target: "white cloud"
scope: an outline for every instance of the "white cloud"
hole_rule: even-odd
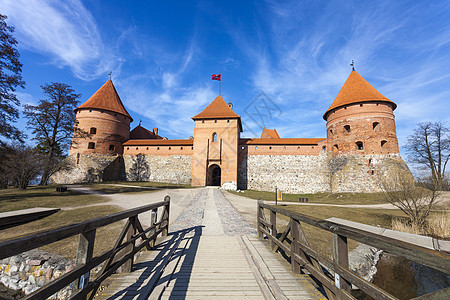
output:
[[[9,19],[10,24],[14,25],[16,29],[16,34],[19,41],[19,46],[49,56],[53,63],[61,67],[68,66],[78,78],[88,80],[107,73],[120,63],[104,44],[92,15],[79,0],[54,1],[34,0],[0,0],[2,9]]]

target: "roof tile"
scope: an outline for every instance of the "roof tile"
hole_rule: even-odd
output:
[[[99,89],[84,103],[79,106],[74,110],[83,109],[101,109],[110,111],[118,113],[126,116],[133,120],[125,108],[111,80],[109,80]]]

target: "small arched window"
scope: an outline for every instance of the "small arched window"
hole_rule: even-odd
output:
[[[323,146],[322,149],[323,152],[327,151],[326,150],[326,146]]]
[[[90,127],[90,134],[96,134],[96,128],[92,127],[91,129]]]
[[[345,124],[344,129],[347,133],[350,133],[351,132],[350,125],[346,125]]]
[[[386,140],[382,140],[381,143],[381,148],[384,148],[387,143],[387,141]]]
[[[380,126],[379,127],[379,122],[374,122],[373,124],[373,128],[374,132],[375,130],[379,130]]]
[[[76,161],[77,166],[80,162],[80,153],[77,153],[76,160]]]
[[[88,149],[95,149],[95,143],[93,142],[89,142],[88,145]]]
[[[333,130],[331,129],[329,130],[330,134],[333,134]]]
[[[357,141],[356,144],[358,150],[363,150],[364,149],[363,144],[363,142],[359,141]]]
[[[339,149],[338,145],[336,144],[334,144],[333,149],[333,150],[338,151]]]
[[[217,142],[217,133],[214,132],[212,136],[212,142]]]
[[[110,146],[109,144],[109,151],[114,151],[115,149],[115,145],[111,144]]]

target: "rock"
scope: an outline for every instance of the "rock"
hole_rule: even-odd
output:
[[[26,265],[22,262],[20,265],[19,270],[19,272],[23,272],[25,268]]]
[[[4,272],[4,273],[8,275],[8,276],[11,275],[11,266],[9,264],[5,267]]]
[[[32,260],[28,260],[27,263],[28,265],[33,266],[40,266],[43,261],[43,260],[38,259],[34,259]]]
[[[28,280],[31,285],[35,285],[36,283],[35,277],[32,275],[31,274],[28,278]]]
[[[38,287],[43,287],[45,284],[45,280],[43,278],[39,278],[41,279],[38,279],[37,284]]]
[[[46,272],[45,273],[45,277],[48,282],[52,277],[53,271],[53,270],[52,268],[48,268]]]
[[[43,275],[44,274],[44,270],[41,268],[39,268],[35,270],[34,275],[37,277],[39,277]]]
[[[32,286],[28,286],[24,288],[24,291],[25,295],[29,295],[30,294],[34,291],[34,287]]]
[[[25,287],[30,284],[26,281],[24,280],[20,280],[22,281],[19,281],[18,285],[21,290],[25,289],[23,288]]]
[[[15,290],[19,290],[19,287],[17,282],[11,281],[10,280],[8,287],[10,289]]]
[[[8,286],[9,284],[10,278],[8,276],[4,276],[0,278],[0,281],[3,285]]]
[[[56,279],[62,276],[63,275],[62,271],[58,270],[56,270],[53,274],[53,278]]]
[[[11,268],[11,274],[17,272],[19,269],[20,268],[16,265],[12,265]]]

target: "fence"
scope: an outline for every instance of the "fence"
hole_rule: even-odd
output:
[[[450,274],[450,256],[448,252],[435,251],[396,239],[365,231],[352,227],[292,212],[283,208],[267,204],[259,199],[257,210],[257,228],[259,237],[267,237],[273,251],[283,250],[290,257],[292,271],[298,273],[303,268],[322,284],[328,297],[332,299],[355,299],[350,292],[352,284],[374,299],[397,299],[392,295],[360,277],[349,270],[347,238],[349,238],[424,265],[445,273]],[[332,233],[333,260],[329,259],[311,248],[302,229],[301,222]],[[441,290],[416,298],[417,299],[428,298],[450,299],[450,286]],[[289,221],[282,235],[277,234],[277,214],[288,217]],[[265,209],[269,211],[269,220],[265,217]]]
[[[122,272],[130,272],[133,264],[134,255],[144,247],[151,249],[155,242],[158,235],[164,236],[168,234],[170,196],[165,196],[164,201],[131,209],[92,220],[66,226],[20,238],[0,243],[0,259],[2,259],[73,236],[79,235],[79,242],[76,259],[76,267],[72,270],[29,295],[24,299],[45,299],[72,283],[74,291],[70,299],[78,299],[93,298],[102,281],[122,267]],[[128,219],[117,241],[112,249],[94,258],[93,252],[96,233],[96,229],[125,219]],[[151,226],[144,230],[137,216],[148,211],[152,212]],[[105,261],[100,272],[99,271],[91,281],[91,270]],[[157,222],[157,209],[162,208],[161,218]]]

